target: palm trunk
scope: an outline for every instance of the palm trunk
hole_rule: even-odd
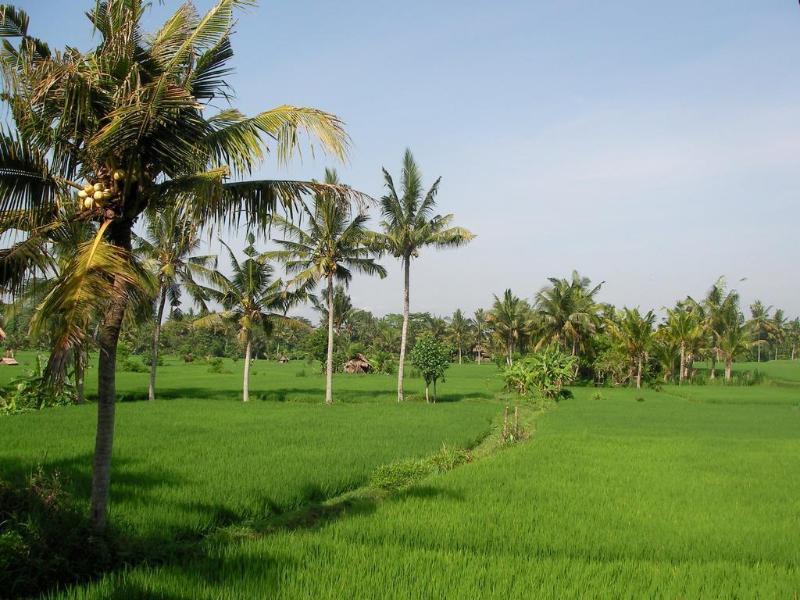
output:
[[[680,350],[679,385],[682,385],[685,377],[686,357],[685,347],[685,343],[681,341]]]
[[[458,359],[460,366],[462,363],[462,351],[461,346],[459,346],[458,351]]]
[[[642,357],[641,354],[638,358],[637,372],[636,379],[636,388],[639,389],[641,388],[642,370],[643,367],[642,362]]]
[[[155,390],[156,376],[158,357],[158,346],[167,290],[163,283],[160,289],[160,296],[155,325],[152,343],[151,359],[150,378],[148,396],[149,401],[155,400]]]
[[[712,352],[710,360],[711,361],[710,368],[710,379],[714,380],[716,376],[716,370],[715,366],[718,359],[718,352],[716,348]]]
[[[403,259],[404,282],[403,295],[403,319],[401,337],[401,343],[398,370],[398,378],[397,401],[401,403],[404,399],[404,364],[406,352],[407,336],[408,332],[409,310],[410,277],[409,273],[410,269],[410,257],[406,256]]]
[[[85,404],[85,378],[86,356],[84,349],[84,343],[76,347],[73,352],[75,389],[75,404]]]
[[[326,375],[326,390],[325,403],[329,405],[332,404],[332,385],[333,363],[334,327],[333,302],[333,296],[334,292],[333,283],[333,275],[329,273],[328,278],[328,343],[327,352]]]
[[[127,303],[126,284],[121,278],[117,277],[114,283],[114,295],[111,299],[109,308],[99,328],[98,341],[99,350],[98,369],[98,395],[96,440],[93,461],[90,513],[91,526],[98,535],[105,531],[110,490],[110,483],[116,400],[115,385],[117,345]],[[111,241],[129,252],[131,248],[131,223],[124,221],[111,226]]]
[[[731,381],[732,371],[732,362],[733,362],[731,357],[727,357],[726,359],[725,366],[725,379],[726,383]]]
[[[243,402],[249,402],[249,375],[251,359],[252,344],[249,331],[248,330],[245,352],[245,358],[243,374]]]
[[[429,392],[429,385],[427,381],[425,383],[425,395],[426,403],[430,403]]]
[[[513,365],[513,341],[508,341],[507,344],[507,356],[506,361],[509,366]]]
[[[760,363],[761,353],[761,344],[759,343],[757,343],[757,362]]]
[[[792,345],[791,354],[791,360],[794,361],[795,359],[795,354],[796,348],[794,344]]]
[[[436,403],[437,401],[437,386],[436,388],[437,383],[435,379],[433,382],[433,403]]]

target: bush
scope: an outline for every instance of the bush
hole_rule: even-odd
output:
[[[142,363],[148,367],[152,366],[152,355],[148,353],[142,356]],[[156,366],[163,366],[164,362],[163,357],[160,353],[157,357]]]
[[[65,381],[59,386],[54,386],[44,378],[45,365],[42,357],[37,355],[33,369],[28,371],[25,375],[14,379],[9,384],[11,389],[0,398],[0,414],[9,414],[34,410],[39,410],[46,407],[71,405],[76,399],[75,389],[69,381]]]
[[[136,360],[133,356],[126,356],[120,364],[119,369],[123,371],[130,372],[146,372],[150,369],[140,360]]]
[[[0,479],[0,594],[4,597],[24,597],[37,595],[57,585],[62,586],[78,582],[101,574],[113,565],[114,553],[109,549],[106,540],[95,538],[82,511],[65,491],[62,479],[58,473],[46,474],[40,469],[30,475],[23,486],[14,486]]]
[[[563,385],[570,383],[574,377],[576,361],[574,356],[568,355],[555,346],[551,346],[524,359],[516,362],[502,371],[508,391],[513,391],[522,396],[536,395],[545,399],[558,399],[566,396],[562,389]]]
[[[215,373],[219,374],[230,373],[230,371],[225,368],[224,363],[224,359],[220,357],[209,357],[207,360],[208,366],[209,364],[207,371],[210,373]]]

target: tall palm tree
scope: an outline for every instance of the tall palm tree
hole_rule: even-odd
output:
[[[240,262],[227,244],[221,242],[228,252],[232,274],[229,278],[217,270],[210,272],[206,275],[213,287],[204,287],[204,293],[221,304],[225,312],[208,314],[194,321],[194,327],[219,327],[225,319],[235,322],[238,327],[238,338],[245,350],[242,401],[249,402],[249,374],[252,354],[253,329],[259,325],[269,334],[276,319],[285,319],[286,308],[306,298],[306,290],[301,286],[290,292],[282,280],[273,278],[274,268],[268,263],[266,254],[260,254],[254,247],[255,237],[251,232],[247,238],[248,244],[244,250],[246,258]]]
[[[151,360],[148,399],[154,401],[158,356],[158,347],[165,305],[168,298],[172,307],[179,307],[181,300],[181,288],[185,289],[203,311],[207,311],[205,294],[201,285],[196,281],[197,277],[206,277],[217,265],[216,256],[206,255],[193,255],[200,246],[200,226],[187,217],[186,213],[175,207],[171,207],[147,217],[144,237],[135,236],[135,252],[143,261],[144,266],[155,273],[158,287],[151,353]]]
[[[408,148],[404,156],[399,192],[388,170],[382,169],[388,193],[381,198],[382,232],[374,235],[373,246],[381,252],[388,253],[401,260],[404,280],[403,289],[403,318],[398,369],[398,401],[402,401],[404,396],[404,367],[408,337],[408,327],[410,307],[410,266],[412,258],[417,258],[423,247],[430,246],[440,248],[457,247],[467,243],[475,237],[471,232],[461,227],[452,226],[453,215],[434,214],[437,194],[441,178],[437,179],[426,193],[424,193],[421,173]]]
[[[506,289],[501,299],[495,295],[493,306],[487,317],[487,321],[492,328],[494,333],[503,343],[506,353],[506,364],[513,365],[513,354],[530,335],[533,329],[530,305],[524,300],[514,295],[511,289]]]
[[[721,354],[717,344],[720,334],[725,326],[739,311],[739,296],[737,290],[728,290],[724,276],[720,277],[711,287],[702,301],[697,301],[689,296],[686,301],[688,307],[696,314],[704,329],[705,346],[710,350],[710,379],[716,379],[716,363],[720,358]]]
[[[369,218],[362,210],[353,215],[350,206],[331,194],[321,192],[314,195],[312,205],[301,203],[305,229],[281,217],[275,217],[274,221],[291,240],[275,240],[282,249],[268,254],[285,262],[288,273],[294,274],[292,281],[295,285],[312,287],[322,280],[327,281],[326,298],[328,309],[328,340],[326,370],[326,404],[332,404],[333,347],[334,343],[334,280],[349,284],[353,271],[385,278],[386,270],[376,262],[368,245],[369,235],[366,225]],[[325,182],[331,185],[339,185],[335,171],[326,169]]]
[[[450,337],[455,344],[457,349],[459,364],[462,364],[462,351],[465,344],[472,329],[473,323],[469,318],[465,317],[461,309],[457,309],[451,318],[449,325],[449,329]]]
[[[194,221],[236,224],[246,219],[253,227],[267,227],[276,208],[291,206],[307,193],[324,187],[306,182],[228,180],[251,172],[263,159],[271,146],[280,162],[290,159],[303,131],[310,133],[325,149],[341,159],[348,143],[340,121],[333,115],[314,109],[281,106],[249,118],[225,103],[234,96],[227,80],[233,50],[229,39],[238,7],[252,5],[252,0],[218,0],[204,16],[187,2],[153,35],[145,35],[142,24],[148,3],[138,0],[88,1],[90,25],[86,32],[98,35],[98,45],[84,53],[72,47],[57,53],[28,33],[28,15],[9,6],[0,11],[0,36],[6,39],[0,50],[1,99],[7,104],[13,127],[0,133],[0,233],[20,229],[29,233],[0,254],[0,284],[11,290],[23,280],[26,270],[42,262],[41,237],[73,218],[95,224],[96,240],[79,248],[70,269],[63,272],[43,310],[63,312],[66,325],[51,354],[54,364],[82,339],[78,323],[81,314],[90,308],[103,316],[97,337],[99,349],[97,430],[92,477],[91,522],[96,532],[105,530],[114,428],[116,348],[130,296],[146,289],[131,253],[133,223],[145,211],[184,203]],[[77,192],[80,209],[74,218],[63,210]],[[337,189],[342,196],[354,196],[352,191]]]
[[[772,325],[769,314],[773,306],[766,306],[761,300],[757,300],[750,305],[751,317],[749,324],[750,329],[754,338],[753,342],[757,350],[757,363],[761,361],[761,348],[768,340],[772,333]]]
[[[641,388],[643,369],[651,345],[653,332],[653,325],[655,321],[655,315],[652,310],[642,315],[638,308],[632,309],[625,307],[618,321],[608,321],[609,331],[614,339],[620,344],[629,357],[636,370],[636,385],[637,389]]]
[[[475,344],[476,363],[481,364],[483,353],[485,351],[484,344],[485,343],[488,331],[487,315],[485,309],[478,309],[474,312],[473,319],[474,329],[473,329]]]

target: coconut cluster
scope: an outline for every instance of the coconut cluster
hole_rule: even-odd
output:
[[[79,208],[86,210],[91,210],[95,208],[101,208],[116,196],[117,192],[112,187],[111,179],[118,182],[124,180],[126,175],[123,170],[117,169],[111,174],[111,178],[106,178],[106,181],[98,181],[94,183],[87,183],[82,190],[77,193]]]

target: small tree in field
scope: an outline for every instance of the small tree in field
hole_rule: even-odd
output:
[[[429,393],[429,387],[433,384],[433,403],[437,402],[436,383],[444,374],[450,364],[449,360],[450,350],[447,346],[430,335],[426,335],[419,339],[410,353],[411,362],[421,373],[425,382],[425,390],[426,402],[430,402]]]
[[[558,399],[562,394],[563,385],[570,383],[574,377],[577,358],[562,351],[559,347],[552,345],[506,368],[503,373],[507,389],[512,390],[521,395],[535,394],[545,399]]]

